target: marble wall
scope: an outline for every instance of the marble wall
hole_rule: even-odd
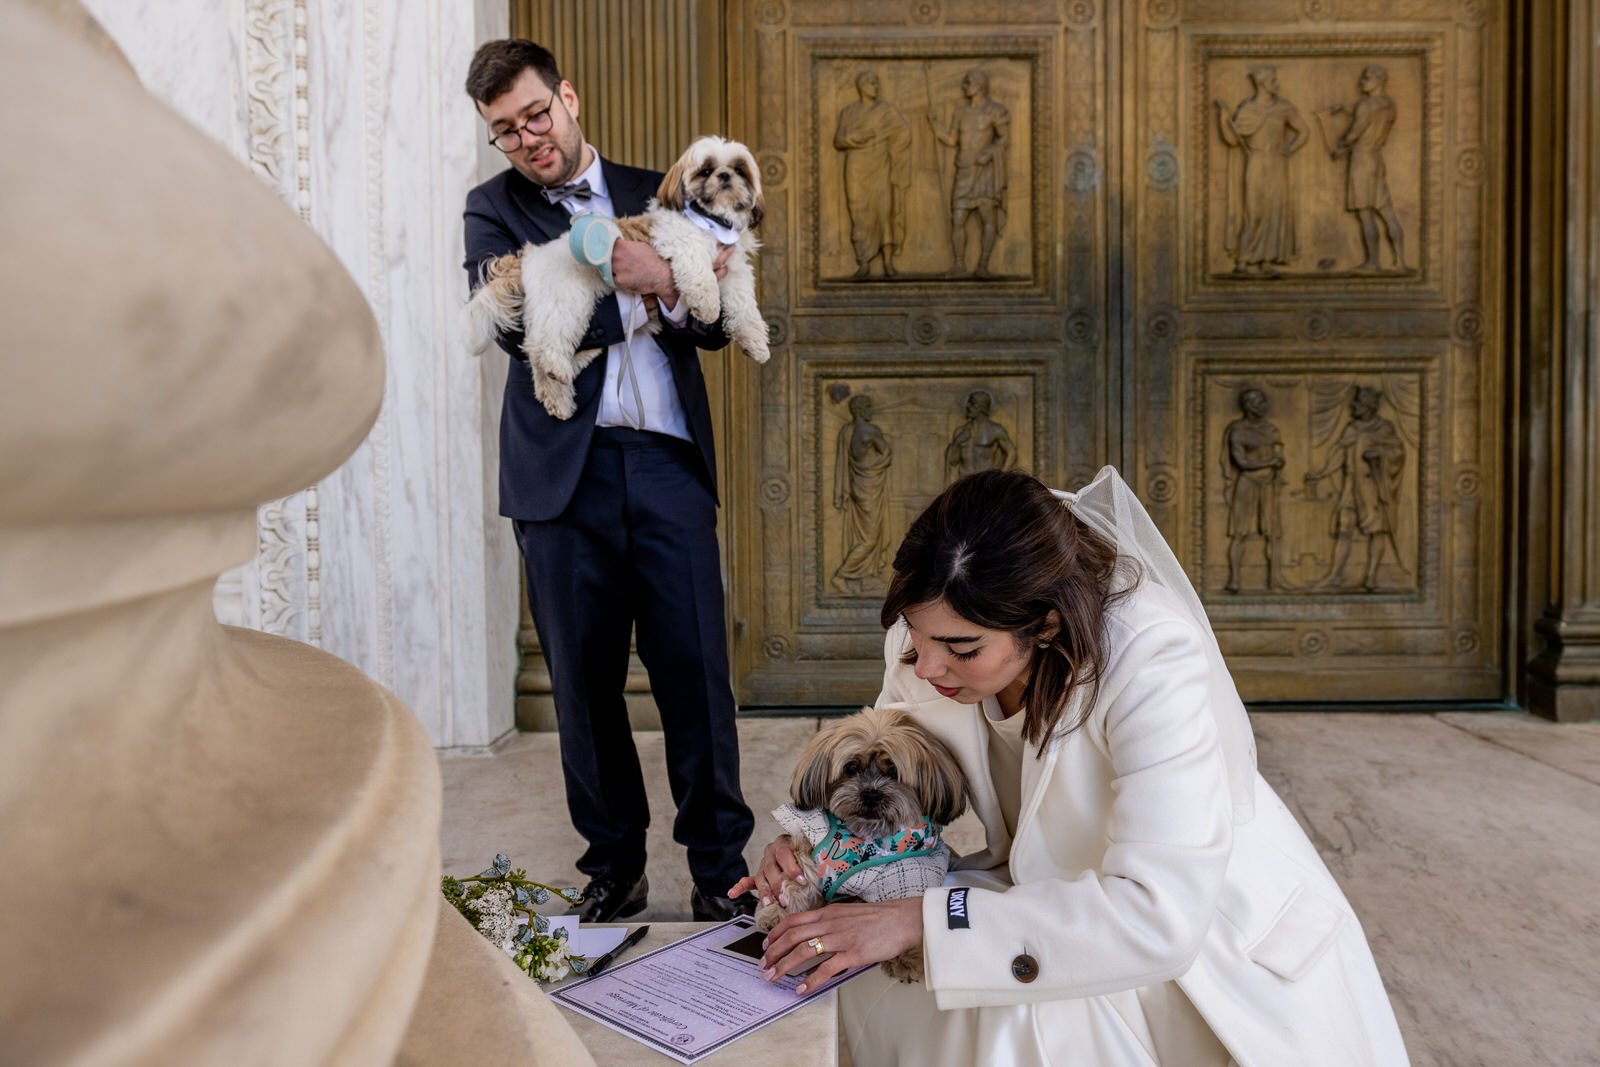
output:
[[[257,559],[220,580],[214,603],[222,621],[296,638],[338,654],[393,690],[417,712],[437,747],[485,747],[512,729],[519,585],[517,555],[509,524],[497,516],[496,430],[505,361],[473,358],[459,341],[455,317],[465,297],[460,212],[468,189],[504,163],[482,143],[481,125],[461,86],[476,43],[508,32],[504,3],[418,0],[407,7],[371,0],[85,0],[156,95],[241,159],[328,243],[359,284],[380,323],[388,359],[384,408],[368,439],[347,463],[322,483],[259,510]]]

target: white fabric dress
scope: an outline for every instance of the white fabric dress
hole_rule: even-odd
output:
[[[1075,515],[1137,566],[1139,584],[1106,615],[1107,660],[1097,688],[1074,691],[1063,718],[1080,726],[1014,753],[1013,725],[941,696],[901,658],[910,643],[903,621],[886,634],[884,683],[877,704],[903,708],[949,747],[968,779],[971,807],[986,829],[985,851],[957,859],[950,879],[968,888],[938,887],[923,893],[924,983],[892,984],[875,968],[840,990],[842,1024],[857,1067],[888,1065],[1072,1065],[1076,1067],[1210,1067],[1233,1060],[1242,1067],[1400,1067],[1409,1063],[1395,1017],[1358,919],[1292,814],[1257,772],[1250,724],[1197,594],[1160,533],[1121,477],[1106,467],[1081,492],[1056,494]]]
[[[1109,661],[1093,702],[1075,697],[1065,714],[1080,728],[1012,755],[1014,726],[941,696],[899,660],[908,640],[902,623],[886,635],[884,688],[877,703],[902,707],[950,747],[968,778],[972,807],[986,829],[986,851],[956,859],[949,881],[970,887],[955,908],[949,887],[923,894],[924,983],[896,984],[874,968],[840,989],[841,1021],[856,1067],[967,1065],[1107,1067],[1212,1067],[1232,1061],[1244,1067],[1395,1067],[1408,1063],[1393,1013],[1358,920],[1292,815],[1253,768],[1245,765],[1248,801],[1241,806],[1211,708],[1219,690],[1193,617],[1169,592],[1146,582],[1108,616]]]
[[[876,981],[864,975],[842,992],[841,1011],[856,1067],[873,1067],[878,1064],[1012,1064],[992,1027],[986,1027],[980,1016],[996,1009],[959,1009],[941,1013],[922,985],[889,982],[875,970]],[[1066,1062],[1072,1064],[1203,1067],[1226,1067],[1234,1061],[1175,982],[1167,982],[1090,999],[1081,1004],[1074,1033],[1060,1035],[1079,1049]],[[981,704],[989,739],[989,771],[1008,833],[1014,836],[1021,805],[1022,761],[1026,758],[1022,713],[1006,718],[993,697]],[[1004,865],[976,879],[971,872],[956,872],[947,884],[975,884],[997,889],[1010,883]],[[905,1039],[906,1031],[938,1033],[937,1047],[912,1048]],[[894,1020],[890,1026],[878,1025],[878,1020]]]

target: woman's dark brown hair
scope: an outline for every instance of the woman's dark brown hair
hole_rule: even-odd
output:
[[[1016,471],[981,471],[955,482],[913,521],[894,558],[894,574],[880,616],[887,630],[910,609],[942,600],[955,614],[983,628],[1004,631],[1033,653],[1023,697],[1025,739],[1041,748],[1045,738],[1074,730],[1083,722],[1060,723],[1076,688],[1087,685],[1092,698],[1107,662],[1106,618],[1108,607],[1132,590],[1133,582],[1115,582],[1119,558],[1115,548],[1086,527],[1040,481]],[[1051,611],[1059,613],[1061,628],[1045,648],[1038,645],[1052,624]]]

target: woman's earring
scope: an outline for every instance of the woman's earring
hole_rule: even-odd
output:
[[[1047,648],[1051,647],[1052,643],[1051,641],[1042,641],[1038,643],[1038,648]]]

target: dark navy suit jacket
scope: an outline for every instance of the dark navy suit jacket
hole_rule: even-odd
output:
[[[590,363],[575,381],[577,411],[570,420],[555,420],[535,398],[520,332],[501,336],[500,344],[512,358],[504,394],[500,434],[500,514],[516,520],[548,521],[559,517],[571,500],[589,452],[606,371],[607,352]],[[571,220],[564,208],[546,201],[535,184],[510,168],[470,191],[465,208],[465,265],[472,289],[479,285],[481,264],[490,259],[562,236]],[[729,341],[720,325],[702,325],[691,316],[681,328],[664,321],[656,340],[667,357],[682,408],[710,490],[716,492],[715,464],[709,403],[697,349],[722,349]],[[659,185],[661,174],[601,160],[607,190],[618,216],[641,213]],[[621,343],[625,337],[616,297],[610,294],[598,302],[581,345],[586,348]]]

